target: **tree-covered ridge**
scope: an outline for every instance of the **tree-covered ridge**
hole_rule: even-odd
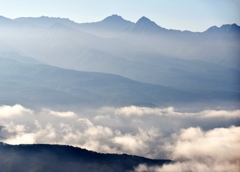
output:
[[[41,171],[48,172],[55,172],[53,171],[61,172],[65,172],[69,171],[73,172],[88,171],[101,171],[106,172],[110,171],[114,172],[121,171],[130,171],[140,164],[152,165],[156,165],[160,166],[166,163],[170,163],[170,160],[154,160],[141,157],[124,154],[106,154],[98,153],[79,148],[74,147],[70,146],[58,145],[36,144],[32,145],[9,145],[4,143],[0,143],[0,171],[2,172],[6,171],[11,172],[24,172],[28,171],[35,172]]]

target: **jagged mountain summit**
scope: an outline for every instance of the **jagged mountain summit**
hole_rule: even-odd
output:
[[[55,24],[58,23],[65,25],[69,27],[81,29],[87,32],[93,32],[94,29],[106,30],[111,31],[117,30],[122,32],[126,32],[130,30],[135,31],[133,30],[139,31],[140,28],[144,29],[145,27],[149,28],[147,30],[155,32],[158,30],[163,31],[167,31],[169,30],[182,32],[178,30],[168,29],[166,29],[160,26],[153,21],[148,18],[144,16],[143,16],[135,23],[124,19],[120,16],[116,14],[112,15],[107,17],[102,20],[97,22],[81,23],[77,23],[67,18],[53,17],[44,16],[38,17],[22,17],[14,19],[14,21],[16,21],[20,23],[26,23],[41,27],[50,27]],[[205,32],[216,32],[214,31],[221,32],[239,32],[239,26],[235,24],[226,24],[228,25],[224,25],[219,28],[215,26],[213,26],[206,30]],[[4,21],[10,23],[14,23],[13,20],[1,16],[0,21],[2,22]],[[89,29],[93,31],[89,31],[86,29]]]
[[[47,46],[48,42],[44,42],[43,45],[34,45],[35,48],[43,49],[44,46],[50,47],[54,44],[57,46],[64,42],[55,39],[54,33],[48,33],[47,29],[60,24],[66,27],[69,27],[69,33],[63,33],[58,37],[66,37],[66,35],[73,35],[70,30],[75,29],[80,32],[88,33],[88,35],[80,34],[84,37],[82,39],[78,34],[69,40],[71,43],[71,54],[79,53],[84,45],[84,51],[89,50],[99,51],[107,56],[117,56],[123,58],[132,54],[146,54],[147,51],[156,54],[184,59],[196,59],[218,64],[239,69],[239,38],[239,26],[235,24],[229,25],[224,25],[219,28],[217,27],[210,27],[206,32],[198,33],[166,29],[157,25],[157,24],[146,17],[142,17],[135,23],[128,21],[117,15],[112,15],[98,22],[86,23],[79,24],[68,19],[44,17],[34,18],[18,18],[13,20],[1,17],[1,25],[0,29],[2,33],[0,42],[3,42],[13,47],[13,51],[18,50],[20,54],[27,53],[24,55],[40,58],[52,60],[51,59],[57,56],[61,59],[62,54],[67,54],[67,52],[63,52],[60,54],[56,54],[56,50],[50,57],[45,53],[35,49],[32,53],[30,46],[34,44],[42,44],[39,38],[50,39],[49,42],[56,41]],[[23,38],[25,47],[21,47],[24,45],[13,45],[20,41]],[[70,46],[70,44],[66,44],[64,51]],[[16,33],[16,37],[10,37]],[[61,40],[68,40],[68,37]],[[28,45],[28,39],[31,43]],[[46,36],[50,38],[43,38]],[[29,35],[26,33],[32,33]],[[75,55],[71,56],[75,58]],[[68,68],[70,66],[64,66]]]
[[[229,35],[234,38],[239,39],[240,35],[240,28],[237,24],[233,23],[234,24],[227,24],[220,26],[222,27],[213,26],[206,30],[204,33],[207,34],[211,35],[211,34],[215,36],[223,35],[226,36],[224,35]]]

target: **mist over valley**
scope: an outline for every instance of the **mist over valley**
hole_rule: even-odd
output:
[[[71,169],[86,171],[90,169],[94,171],[214,171],[239,171],[240,156],[236,153],[240,151],[240,112],[239,108],[240,96],[240,27],[236,24],[225,24],[219,27],[213,26],[203,32],[196,32],[167,29],[158,25],[148,17],[142,17],[136,22],[129,21],[115,14],[97,22],[85,23],[78,23],[66,18],[52,17],[22,17],[14,19],[0,16],[0,158],[0,170],[17,171],[13,168],[18,166],[20,171],[33,170],[64,171],[64,166],[60,168],[57,164],[67,163]],[[29,159],[30,165],[25,164],[23,153]],[[54,163],[50,164],[44,160],[48,158]]]

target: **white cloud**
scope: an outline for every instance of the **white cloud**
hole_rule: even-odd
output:
[[[58,117],[66,118],[70,117],[74,117],[77,115],[75,113],[70,111],[64,112],[53,111],[51,110],[45,109],[44,111],[50,114],[51,115]]]
[[[24,133],[26,130],[24,125],[16,125],[15,123],[11,122],[10,123],[4,126],[4,130],[5,130],[10,133]]]
[[[222,117],[227,118],[240,118],[240,110],[227,111],[223,110],[215,111],[217,110],[207,110],[200,113],[200,115],[204,118],[215,118],[219,117],[218,118]]]
[[[3,118],[1,119],[5,118],[9,118],[23,116],[23,115],[28,114],[28,115],[34,113],[29,109],[25,108],[22,106],[18,104],[17,104],[13,106],[9,106],[5,105],[0,107],[0,119]]]
[[[212,130],[204,132],[200,128],[196,128],[182,129],[178,135],[173,137],[177,137],[174,144],[167,147],[173,150],[171,157],[176,160],[205,159],[216,159],[219,161],[227,161],[225,160],[231,161],[240,160],[240,154],[237,152],[240,152],[240,127],[233,126],[229,128],[216,128]]]
[[[127,106],[129,107],[125,107],[113,109],[109,108],[105,108],[105,110],[111,111],[111,110],[115,112],[113,113],[117,115],[134,116],[152,115],[157,115],[159,116],[168,114],[169,115],[181,115],[181,113],[175,111],[173,107],[163,108],[155,108],[143,107],[131,106]]]
[[[191,161],[187,161],[185,162],[178,162],[170,164],[163,165],[162,167],[156,166],[148,166],[144,164],[141,164],[135,168],[135,172],[187,172],[185,171],[192,172],[230,172],[228,171],[235,172],[239,172],[240,168],[238,164],[240,163],[223,162],[223,163],[214,162],[210,162],[206,163],[207,162]]]
[[[229,118],[240,118],[240,110],[234,110],[230,111],[222,110],[206,110],[198,112],[185,112],[175,111],[177,110],[173,107],[163,108],[156,108],[142,107],[132,106],[129,106],[125,107],[117,108],[107,107],[101,108],[99,111],[99,113],[103,114],[107,114],[122,115],[127,117],[134,116],[147,116],[151,115],[160,116],[166,116],[185,117],[190,117],[209,118],[222,118],[220,117]],[[101,117],[103,117],[102,114]]]
[[[31,144],[35,143],[34,136],[34,134],[32,133],[23,133],[25,134],[20,134],[16,136],[13,138],[9,138],[4,141],[9,144],[14,144],[12,145],[17,144]]]
[[[37,120],[35,123],[35,127],[37,128],[30,128],[29,126],[21,125],[16,124],[12,122],[9,124],[5,124],[3,129],[2,130],[7,132],[11,134],[3,141],[10,144],[25,144],[42,143],[50,143],[56,141],[54,140],[56,136],[55,130],[52,126],[52,124],[45,124],[47,125],[43,127],[42,124],[41,126]],[[48,140],[48,142],[45,141]]]
[[[107,120],[112,118],[108,115],[97,115],[99,116],[95,116],[94,119],[97,120]]]
[[[143,129],[139,128],[137,133],[135,134],[128,133],[124,134],[123,134],[119,131],[117,131],[115,137],[114,137],[111,139],[114,144],[115,145],[120,146],[121,150],[126,153],[135,154],[135,155],[139,154],[143,155],[147,157],[152,157],[155,155],[150,155],[151,146],[153,146],[158,139],[161,135],[159,131],[158,130],[154,128],[148,129]]]
[[[183,129],[178,133],[173,134],[168,143],[166,143],[166,149],[169,153],[169,158],[170,158],[176,161],[176,163],[168,164],[161,167],[147,167],[146,165],[142,164],[136,167],[135,171],[141,172],[142,171],[157,171],[161,172],[162,171],[166,172],[177,171],[181,172],[188,171],[200,172],[204,171],[209,172],[225,172],[229,171],[238,172],[240,169],[239,163],[240,165],[240,127],[233,126],[228,128],[216,128],[212,130],[203,132],[200,128],[193,128]]]

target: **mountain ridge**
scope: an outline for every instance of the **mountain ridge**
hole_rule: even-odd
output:
[[[145,83],[118,76],[119,75],[91,72],[83,72],[58,68],[47,65],[39,64],[27,64],[18,62],[18,61],[5,58],[0,58],[0,71],[1,87],[3,92],[0,96],[0,103],[4,104],[8,100],[9,100],[8,104],[24,103],[28,105],[42,105],[46,106],[57,105],[68,105],[72,104],[80,106],[105,106],[140,105],[145,106],[168,105],[186,102],[194,102],[192,101],[200,102],[207,99],[199,95],[163,86]]]
[[[114,14],[107,17],[100,21],[84,23],[79,23],[69,19],[70,18],[53,17],[46,16],[34,17],[20,17],[13,19],[14,20],[20,22],[25,22],[27,20],[38,20],[42,19],[49,20],[55,20],[59,21],[61,20],[66,22],[70,22],[76,24],[86,24],[97,23],[107,21],[111,21],[117,19],[122,19],[119,21],[127,21],[131,23],[135,24],[142,19],[148,19],[150,22],[151,20],[144,16],[140,17],[136,23],[132,22],[129,21],[122,18],[123,17],[116,14]],[[180,31],[181,30],[175,29],[165,29],[168,30]],[[7,18],[3,16],[0,16],[0,18],[4,18],[7,19],[12,20],[12,19]],[[182,31],[182,32],[186,31],[193,32],[195,31],[189,31],[191,30],[184,29],[184,31]],[[235,25],[239,27],[236,23],[232,23],[234,24],[227,24],[228,25]],[[197,31],[197,32],[201,33],[206,31],[212,27],[210,27],[204,31],[201,32]],[[156,25],[162,28],[162,26],[160,26],[154,22]],[[222,24],[222,26],[226,25],[226,24]],[[219,26],[218,28],[220,28]]]
[[[113,15],[104,20],[107,21],[115,21],[115,19],[122,21],[126,24],[122,27],[116,27],[118,25],[101,22],[96,23],[92,23],[88,26],[93,30],[86,28],[88,34],[80,28],[72,27],[62,24],[51,25],[52,28],[31,28],[11,27],[7,30],[2,29],[5,25],[0,25],[0,34],[3,45],[9,45],[14,48],[12,51],[33,58],[46,64],[63,68],[93,72],[101,72],[119,75],[135,80],[146,83],[161,85],[183,91],[192,92],[209,98],[213,98],[219,97],[227,99],[239,94],[239,90],[237,90],[239,70],[239,42],[233,35],[238,33],[238,25],[227,25],[217,29],[228,31],[226,35],[221,32],[207,33],[198,33],[174,31],[162,29],[155,23],[144,17],[136,24],[130,25],[121,16]],[[129,32],[135,25],[140,25],[143,23],[139,33],[133,34]],[[160,31],[153,34],[152,28],[161,29]],[[168,34],[162,34],[162,30]],[[146,34],[151,32],[152,35]],[[115,22],[118,24],[122,22]],[[67,29],[60,29],[63,27]]]
[[[213,35],[220,34],[229,34],[233,37],[235,37],[239,38],[240,36],[240,26],[239,26],[235,23],[231,24],[225,24],[219,27],[215,26],[213,26],[208,29],[204,32],[202,33],[205,34],[215,34]]]
[[[173,162],[170,160],[157,160],[136,156],[124,154],[107,154],[99,153],[71,146],[63,145],[36,144],[28,145],[20,144],[22,145],[11,145],[4,143],[0,142],[0,171],[5,170],[13,172],[22,172],[29,171],[33,170],[37,172],[42,171],[56,171],[61,172],[70,171],[74,172],[81,171],[99,171],[110,172],[131,171],[140,164],[155,165],[161,166]]]

